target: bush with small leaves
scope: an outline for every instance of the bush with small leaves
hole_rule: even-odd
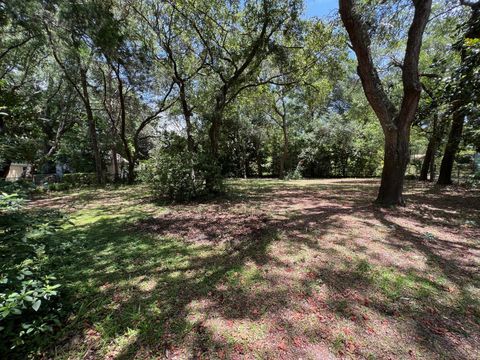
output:
[[[219,166],[218,167],[209,155],[200,151],[194,152],[187,149],[186,140],[177,135],[171,135],[167,145],[161,146],[156,149],[149,160],[142,163],[139,169],[140,179],[149,184],[158,197],[163,197],[177,201],[187,201],[205,195],[210,191],[220,193],[223,189],[223,184]],[[211,182],[208,185],[207,180]]]

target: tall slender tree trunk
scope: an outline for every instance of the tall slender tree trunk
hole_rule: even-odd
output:
[[[113,145],[111,150],[112,152],[112,160],[114,173],[113,176],[113,180],[115,183],[119,181],[119,170],[117,156],[117,152],[116,147],[117,146]]]
[[[464,123],[464,115],[462,110],[457,108],[453,113],[451,127],[447,143],[445,149],[441,164],[439,176],[437,183],[441,185],[450,185],[453,183],[452,178],[452,173],[455,156],[458,150],[462,135]]]
[[[283,154],[280,158],[279,167],[279,177],[280,179],[284,179],[285,175],[285,171],[284,169],[285,167]]]
[[[241,165],[242,177],[245,179],[247,179],[248,167],[248,162],[247,162],[245,154],[242,154],[242,167]]]
[[[436,145],[432,152],[432,158],[430,162],[430,167],[429,171],[430,175],[430,182],[436,181],[435,180],[435,159],[437,150],[437,146]]]
[[[211,124],[209,130],[210,148],[211,162],[212,160],[213,170],[207,173],[206,180],[206,188],[209,193],[214,193],[218,192],[216,181],[219,175],[216,168],[219,166],[219,146],[220,130],[226,103],[227,88],[224,85],[218,94],[217,94],[215,107],[210,117]]]
[[[0,177],[1,179],[6,178],[9,172],[12,161],[11,159],[5,159],[5,160],[2,166],[0,166]],[[4,120],[3,115],[0,115],[0,136],[4,136],[5,128],[5,124]]]
[[[260,153],[260,143],[258,142],[256,142],[256,159],[257,171],[257,175],[259,178],[263,177],[263,170],[262,161],[262,157]]]
[[[186,95],[185,84],[184,80],[179,79],[175,79],[179,87],[179,96],[183,114],[186,125],[187,147],[190,152],[195,152],[195,144],[193,136],[193,126],[191,120],[192,113],[192,109],[189,107]]]
[[[91,142],[92,150],[94,154],[95,166],[97,181],[100,184],[104,184],[105,181],[103,171],[102,161],[100,153],[98,144],[96,128],[96,124],[92,109],[91,107],[88,89],[86,70],[80,69],[82,92],[83,90],[83,95],[82,99],[84,103],[86,112],[90,138]]]
[[[222,117],[222,112],[216,110],[211,117],[211,124],[209,129],[210,149],[211,161],[213,166],[211,171],[206,174],[206,190],[210,193],[215,193],[219,190],[216,188],[216,179],[218,175],[215,168],[219,166],[219,143],[220,129]]]
[[[441,144],[445,131],[447,124],[447,119],[443,116],[439,118],[437,114],[435,114],[433,130],[433,134],[429,140],[424,160],[422,164],[420,179],[422,181],[427,181],[427,180],[431,182],[435,181],[435,159],[439,145]]]
[[[191,155],[190,161],[190,165],[191,169],[190,168],[191,177],[195,185],[196,179],[195,159],[193,155],[196,151],[195,142],[193,136],[193,126],[191,120],[192,112],[187,103],[184,85],[183,82],[180,91],[180,95],[186,127],[187,143],[187,148]]]
[[[431,175],[432,177],[432,166],[434,163],[435,150],[435,146],[433,136],[429,141],[425,155],[424,159],[423,160],[419,178],[420,181],[429,181],[427,180],[433,181]],[[430,180],[429,177],[429,172],[430,174]]]
[[[282,123],[283,145],[283,149],[282,154],[280,160],[280,165],[279,176],[282,180],[285,176],[286,168],[286,166],[288,159],[288,136],[287,125],[286,121],[285,116],[282,116]]]
[[[218,114],[214,114],[212,117],[212,121],[211,125],[209,129],[209,135],[211,151],[212,160],[217,163],[219,156],[219,145],[220,125],[220,121],[218,117]]]
[[[185,116],[186,127],[187,139],[187,147],[190,152],[195,152],[195,144],[193,136],[193,126],[191,122],[191,114],[189,114]]]
[[[438,133],[438,116],[435,112],[433,120],[432,133],[428,143],[427,148],[424,159],[422,165],[419,178],[420,181],[427,181],[429,172],[430,172],[430,181],[433,181],[433,176],[436,147],[437,147]]]
[[[131,159],[128,163],[128,169],[127,180],[128,184],[133,184],[135,181],[135,159]]]
[[[123,81],[120,75],[120,65],[115,66],[114,64],[109,61],[109,63],[116,76],[120,103],[120,117],[121,119],[120,136],[124,149],[125,154],[127,158],[128,164],[128,169],[127,180],[128,184],[133,184],[135,180],[135,174],[136,154],[131,151],[130,145],[127,138],[126,127],[126,109],[125,96],[123,88]]]

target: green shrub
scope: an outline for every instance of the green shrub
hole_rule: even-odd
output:
[[[87,186],[94,185],[97,183],[96,174],[94,173],[71,173],[69,174],[64,174],[62,179],[62,183],[67,184],[71,187],[79,187],[87,185]]]
[[[28,353],[33,352],[49,338],[45,334],[53,331],[53,327],[59,324],[59,314],[61,306],[58,291],[60,285],[55,282],[55,277],[48,270],[49,253],[55,248],[50,244],[51,236],[65,223],[65,219],[57,213],[44,211],[35,213],[31,212],[25,212],[22,206],[25,200],[20,194],[13,194],[1,193],[0,198],[0,348],[0,353],[8,358],[24,358]]]
[[[300,169],[298,167],[293,171],[291,171],[286,174],[285,179],[286,180],[299,180],[303,179],[303,177]]]
[[[22,197],[26,198],[31,194],[36,191],[37,187],[32,181],[22,179],[17,181],[10,181],[0,180],[0,193],[2,192],[10,194],[17,194]]]
[[[159,197],[165,197],[171,200],[182,201],[187,201],[211,192],[219,192],[223,191],[223,184],[220,169],[210,157],[202,152],[193,153],[195,152],[188,151],[185,140],[177,135],[171,140],[167,146],[158,147],[148,161],[143,162],[140,168],[140,179],[149,184]]]
[[[6,354],[22,345],[26,345],[31,348],[42,343],[44,333],[53,332],[53,325],[60,325],[59,316],[60,306],[57,289],[61,286],[54,283],[55,277],[51,275],[43,275],[37,259],[33,258],[25,261],[16,268],[16,272],[10,271],[11,275],[0,278],[0,332],[2,339],[0,343],[0,352]]]
[[[8,194],[4,192],[3,191],[0,195],[0,211],[3,211],[2,210],[7,214],[12,212],[18,209],[24,204],[25,200],[16,193],[12,194]]]
[[[71,185],[68,183],[64,183],[64,182],[62,183],[54,183],[48,184],[48,190],[51,191],[63,191],[67,190],[71,188]]]

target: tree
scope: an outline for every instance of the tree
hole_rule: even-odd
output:
[[[422,164],[419,177],[419,181],[434,181],[435,175],[435,156],[444,136],[445,130],[448,123],[448,117],[446,113],[442,108],[442,95],[437,92],[444,90],[438,82],[434,82],[435,90],[433,90],[422,83],[423,90],[428,96],[428,100],[424,106],[419,108],[418,116],[419,118],[419,123],[423,123],[426,118],[429,123],[426,125],[429,130],[429,136],[428,143]]]
[[[88,126],[92,150],[94,154],[97,182],[102,185],[105,181],[105,177],[100,149],[98,142],[97,130],[97,126],[92,105],[92,101],[91,88],[89,84],[89,73],[94,54],[94,50],[87,30],[89,23],[90,15],[90,10],[96,10],[92,3],[82,3],[76,4],[64,4],[59,14],[46,12],[49,16],[45,17],[44,27],[48,37],[53,57],[67,80],[75,90],[84,105],[85,112]]]
[[[432,0],[413,0],[414,10],[413,19],[409,29],[403,64],[401,66],[403,90],[403,95],[400,107],[396,107],[385,90],[372,57],[369,25],[362,17],[357,3],[353,0],[339,0],[339,8],[342,21],[349,35],[353,49],[357,56],[358,66],[357,70],[366,96],[381,123],[385,138],[384,162],[381,183],[376,202],[381,205],[404,205],[403,191],[404,177],[409,158],[409,145],[410,127],[415,116],[421,92],[418,67],[423,34],[430,14],[432,4]]]
[[[211,98],[203,109],[203,118],[207,121],[210,150],[210,155],[214,164],[219,166],[219,145],[220,133],[226,108],[246,89],[268,83],[277,78],[279,74],[266,77],[262,77],[260,71],[262,63],[271,56],[278,53],[281,47],[276,43],[283,32],[294,29],[300,5],[297,1],[279,1],[263,0],[259,2],[253,1],[246,1],[241,4],[219,1],[213,2],[199,1],[194,4],[187,2],[169,2],[180,15],[186,19],[194,31],[202,50],[206,53],[206,63],[212,78],[209,82]],[[207,186],[211,192],[216,192],[213,179],[217,176],[212,172],[211,178],[207,178]],[[221,22],[215,19],[221,15]]]
[[[139,15],[140,19],[146,26],[146,33],[153,32],[153,38],[152,43],[156,43],[156,47],[151,50],[155,55],[155,60],[161,64],[170,75],[178,92],[179,107],[184,119],[188,148],[189,152],[196,152],[197,147],[193,132],[194,128],[193,119],[195,107],[193,103],[196,95],[195,84],[199,82],[199,75],[206,67],[207,53],[194,40],[196,32],[190,26],[189,19],[179,13],[175,7],[167,2],[159,4],[142,1],[133,2],[132,7],[135,13]]]
[[[427,137],[428,141],[419,176],[419,181],[434,181],[436,174],[436,156],[442,146],[446,129],[450,122],[449,105],[449,90],[453,70],[459,65],[459,57],[457,52],[452,50],[452,44],[456,42],[458,29],[464,21],[465,12],[458,9],[454,11],[444,11],[444,2],[435,2],[432,7],[432,12],[434,21],[430,21],[424,36],[420,61],[420,76],[423,89],[416,118],[413,125]]]
[[[0,145],[0,178],[6,177],[9,171],[11,162],[22,152],[16,151],[23,141],[13,133],[8,132],[17,127],[13,123],[17,120],[16,116],[21,112],[30,114],[24,118],[30,118],[32,107],[29,99],[38,98],[37,94],[22,91],[27,87],[31,87],[33,73],[41,60],[44,39],[41,29],[34,19],[39,9],[39,4],[31,0],[20,0],[16,1],[4,2],[0,5],[0,137],[2,141]],[[22,103],[23,109],[18,105]]]
[[[101,68],[102,74],[104,106],[111,124],[111,128],[114,136],[119,137],[123,148],[123,154],[128,162],[127,180],[130,185],[135,181],[135,169],[141,153],[140,144],[140,137],[144,129],[173,105],[174,101],[169,101],[174,83],[169,79],[163,83],[164,78],[163,74],[155,74],[149,64],[149,54],[144,53],[146,46],[136,31],[137,24],[130,16],[130,9],[126,6],[122,12],[117,11],[120,15],[115,16],[113,4],[105,3],[95,3],[95,23],[102,25],[90,26],[90,36],[95,44],[99,57],[98,62],[105,64],[108,69],[108,77]],[[141,99],[142,97],[149,98],[160,98],[155,103],[156,109],[150,109]],[[107,96],[116,97],[116,107],[107,106]],[[153,86],[143,80],[149,77],[158,80]],[[142,116],[138,114],[138,108],[144,108],[147,115]],[[111,81],[116,82],[116,89],[112,91]],[[112,152],[116,154],[116,148],[112,148]],[[116,162],[116,155],[112,158]],[[160,88],[153,88],[159,85]]]
[[[452,172],[454,160],[459,147],[462,135],[465,119],[469,114],[469,105],[474,102],[478,103],[479,94],[477,89],[478,85],[478,69],[480,65],[480,57],[478,54],[478,40],[480,37],[480,2],[461,0],[462,5],[469,6],[471,10],[471,14],[466,26],[466,32],[462,39],[456,46],[459,50],[461,55],[461,62],[456,75],[457,83],[449,88],[452,93],[451,100],[451,106],[452,122],[440,169],[439,177],[437,183],[441,185],[448,185],[452,184]]]

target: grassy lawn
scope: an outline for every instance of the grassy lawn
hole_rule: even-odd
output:
[[[378,185],[377,180],[320,180],[283,182],[268,180],[230,181],[228,197],[201,203],[166,205],[155,203],[144,186],[125,187],[114,190],[90,190],[56,194],[33,202],[32,207],[59,208],[68,213],[72,223],[58,234],[58,243],[68,243],[61,257],[51,260],[71,307],[71,314],[52,349],[55,359],[148,359],[153,358],[244,359],[326,359],[333,358],[390,359],[480,359],[480,192],[457,189],[440,190],[428,185],[408,183],[406,193],[408,206],[400,209],[379,209],[372,204]]]

